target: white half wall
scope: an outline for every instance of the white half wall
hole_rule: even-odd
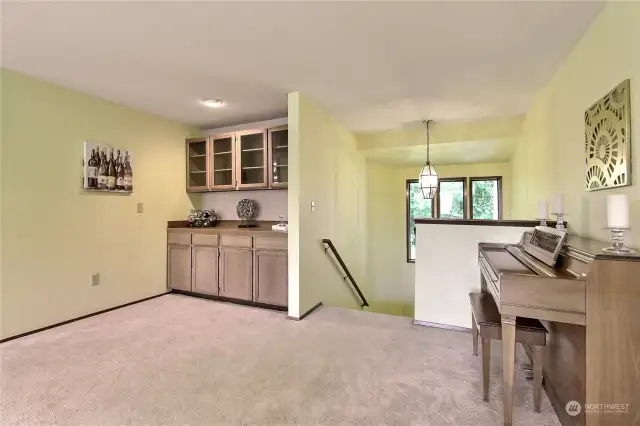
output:
[[[526,227],[467,225],[416,224],[415,298],[415,320],[418,321],[465,328],[471,328],[471,313],[468,293],[480,290],[480,273],[477,260],[478,256],[478,242],[503,243],[518,243],[524,231],[534,229]]]

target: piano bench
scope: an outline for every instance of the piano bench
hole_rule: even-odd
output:
[[[478,337],[481,337],[482,347],[483,381],[483,401],[489,401],[490,350],[491,340],[502,340],[501,316],[492,295],[488,293],[469,293],[472,312],[472,323],[473,355],[478,356]],[[546,344],[547,336],[547,331],[539,320],[528,318],[516,317],[516,334],[515,339],[517,343],[531,346],[534,354],[533,365],[534,376],[533,380],[534,392],[534,412],[540,412],[542,380],[543,348]]]

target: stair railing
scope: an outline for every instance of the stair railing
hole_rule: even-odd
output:
[[[331,250],[341,267],[345,274],[343,281],[349,280],[353,288],[356,292],[362,301],[361,308],[368,307],[369,305],[365,297],[358,286],[354,278],[348,269],[338,252],[336,248],[330,239],[323,239],[322,242],[325,246],[325,254],[329,250]]]

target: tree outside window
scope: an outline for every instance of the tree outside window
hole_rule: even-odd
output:
[[[485,178],[471,178],[471,211],[473,219],[481,219],[498,220],[502,218],[501,180],[501,177],[487,177]]]

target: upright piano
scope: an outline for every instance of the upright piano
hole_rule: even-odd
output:
[[[590,239],[568,236],[562,231],[546,227],[537,227],[532,231],[526,231],[518,244],[479,243],[478,255],[482,291],[491,294],[502,315],[503,351],[504,425],[513,426],[513,396],[516,316],[540,319],[549,332],[543,369],[547,394],[563,426],[640,426],[640,254],[610,254],[602,251],[606,244]]]

